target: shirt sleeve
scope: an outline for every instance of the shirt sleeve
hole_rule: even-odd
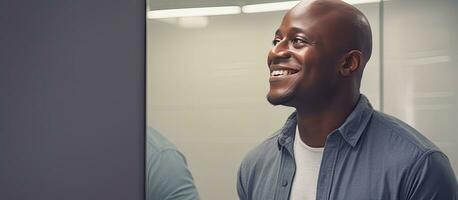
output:
[[[237,174],[237,194],[239,195],[239,199],[241,200],[245,200],[246,199],[245,194],[246,196],[245,192],[245,189],[242,184],[242,176],[240,171],[241,169],[241,167],[239,167],[239,170]]]
[[[199,196],[193,181],[192,175],[188,169],[184,156],[176,150],[172,149],[168,149],[159,152],[155,155],[150,155],[153,156],[149,160],[147,168],[147,200],[198,200]]]
[[[240,200],[248,200],[247,193],[246,195],[246,190],[244,184],[244,179],[242,171],[243,169],[242,170],[243,163],[242,163],[239,168],[237,178],[237,192]]]
[[[457,200],[457,194],[458,190],[457,181],[448,159],[443,153],[439,152],[432,152],[427,155],[422,159],[421,159],[413,166],[412,175],[408,184],[406,199],[411,200]]]

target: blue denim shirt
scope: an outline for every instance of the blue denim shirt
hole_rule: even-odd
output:
[[[457,200],[457,181],[447,157],[430,141],[410,126],[395,118],[373,110],[366,97],[362,94],[358,103],[354,110],[340,127],[329,134],[326,140],[318,180],[316,200],[443,200]],[[251,151],[241,163],[238,174],[237,187],[238,195],[241,200],[288,200],[296,168],[293,150],[293,146],[296,124],[296,113],[293,113],[288,119],[283,128]]]

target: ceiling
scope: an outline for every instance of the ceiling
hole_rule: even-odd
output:
[[[267,3],[287,1],[288,0],[147,0],[149,4],[149,10],[175,9],[180,8],[206,7],[227,6],[240,6],[252,4]]]

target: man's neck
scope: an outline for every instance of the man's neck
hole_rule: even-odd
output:
[[[342,125],[347,117],[354,109],[359,99],[359,95],[354,95],[350,98],[334,98],[334,100],[330,102],[327,102],[325,106],[322,106],[322,109],[316,110],[312,112],[306,109],[297,109],[297,120],[300,137],[304,143],[311,147],[324,147],[326,140],[327,136],[333,131]]]

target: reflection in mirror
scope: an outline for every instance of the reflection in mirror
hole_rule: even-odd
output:
[[[189,0],[148,0],[147,41],[147,102],[148,150],[154,152],[152,146],[166,146],[172,149],[170,159],[180,163],[172,165],[180,168],[180,172],[168,177],[158,178],[157,172],[149,173],[147,180],[148,196],[153,196],[164,188],[176,178],[184,180],[190,199],[212,199],[231,200],[239,198],[236,189],[238,169],[246,154],[281,128],[288,117],[296,109],[284,106],[273,106],[265,99],[270,87],[269,80],[270,72],[266,62],[268,53],[272,46],[272,41],[286,11],[298,2],[271,0],[225,0],[211,1]],[[361,91],[371,103],[375,110],[390,108],[388,96],[383,96],[391,87],[382,89],[385,77],[381,73],[383,67],[380,40],[381,25],[380,1],[359,1],[354,6],[361,10],[368,19],[372,29],[372,55],[364,70],[364,74],[361,85]],[[265,3],[286,2],[286,4],[276,4],[272,7],[261,7]],[[147,170],[152,170],[156,163],[147,160]],[[180,10],[176,13],[172,10],[184,8],[200,8],[196,10]],[[156,144],[157,141],[163,141],[166,145]],[[156,153],[149,153],[148,159],[159,159],[149,157]],[[389,31],[390,23],[383,28]],[[279,180],[279,184],[292,185],[284,182]],[[182,186],[174,186],[181,191]],[[150,183],[151,180],[159,180],[155,183]],[[172,171],[165,170],[164,175]],[[149,199],[163,199],[157,197]]]

